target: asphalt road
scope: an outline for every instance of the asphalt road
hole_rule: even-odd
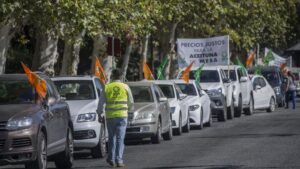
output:
[[[281,108],[272,113],[267,113],[264,111],[256,111],[254,115],[250,116],[246,116],[225,122],[215,122],[212,127],[201,130],[192,130],[190,133],[174,137],[172,141],[165,141],[158,145],[154,145],[146,141],[127,145],[125,151],[125,160],[126,168],[131,169],[173,169],[201,168],[206,169],[253,169],[261,168],[280,169],[300,169],[300,103],[298,100],[298,105],[296,110]],[[104,159],[93,159],[86,153],[77,153],[75,163],[73,168],[78,169],[94,169],[109,168]],[[8,168],[23,168],[23,166],[2,166],[1,169]],[[55,168],[51,161],[48,168]]]

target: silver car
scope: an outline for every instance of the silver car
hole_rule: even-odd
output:
[[[151,138],[151,142],[155,144],[159,144],[162,138],[165,140],[172,140],[172,119],[171,112],[168,101],[161,90],[157,85],[152,82],[130,82],[126,84],[128,84],[132,92],[134,100],[133,110],[129,111],[128,116],[128,122],[126,134],[126,139],[138,139]]]

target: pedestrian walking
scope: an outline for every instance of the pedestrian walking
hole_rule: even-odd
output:
[[[292,73],[290,72],[292,71],[288,71],[287,74],[287,83],[286,98],[286,107],[288,110],[289,106],[289,101],[292,100],[293,108],[294,109],[295,109],[296,103],[296,86],[294,80],[295,82],[295,79]]]
[[[112,70],[111,80],[113,81],[105,86],[105,94],[106,104],[105,109],[107,122],[107,126],[109,138],[108,143],[108,155],[107,162],[110,166],[115,167],[124,167],[123,157],[124,147],[124,140],[126,131],[127,123],[128,110],[131,106],[133,102],[131,91],[127,85],[121,82],[121,73],[119,69]]]

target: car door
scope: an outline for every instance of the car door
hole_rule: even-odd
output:
[[[230,101],[231,97],[230,92],[231,83],[224,83],[224,79],[225,79],[228,77],[226,76],[224,71],[220,69],[220,73],[222,81],[221,83],[223,83],[225,90],[225,95],[227,103],[227,107],[226,105],[227,108],[229,104],[230,106]]]
[[[203,118],[204,122],[207,122],[207,119],[209,119],[210,113],[209,115],[210,103],[210,99],[208,95],[204,92],[202,90],[200,86],[196,84],[197,91],[198,93],[199,98],[200,96],[200,100],[203,110]]]
[[[260,82],[259,77],[254,77],[253,82],[254,92],[253,90],[254,104],[254,108],[256,109],[262,107],[262,100],[263,94],[261,90],[262,89],[257,89],[256,86],[261,86]]]
[[[159,107],[159,110],[161,115],[162,127],[163,131],[166,131],[168,129],[169,119],[169,115],[170,113],[168,101],[162,101],[161,103],[160,98],[165,97],[160,89],[155,85],[153,85],[155,95],[157,99]]]
[[[262,104],[261,107],[268,107],[269,105],[270,98],[269,95],[267,86],[265,80],[261,77],[259,77],[260,84],[261,88],[261,94],[265,95],[260,98],[262,99],[261,104]]]
[[[50,117],[47,126],[48,129],[47,134],[48,146],[49,150],[49,154],[55,153],[61,150],[65,145],[66,131],[68,123],[65,111],[66,107],[66,105],[61,101],[52,81],[48,80],[47,81],[47,91],[48,99],[54,99],[54,103],[50,104],[48,109]]]
[[[248,92],[248,85],[247,81],[245,82],[241,82],[241,78],[244,77],[248,78],[247,77],[247,73],[246,75],[245,72],[241,69],[243,68],[237,68],[238,79],[241,89],[242,98],[243,102],[244,105],[249,103],[249,98],[248,100],[250,92],[249,90]]]
[[[176,95],[178,101],[179,99],[180,110],[181,108],[182,114],[182,118],[185,125],[186,121],[185,119],[188,119],[188,102],[187,104],[186,99],[180,100],[180,94],[183,94],[179,87],[177,85],[174,85],[173,84],[174,88]]]

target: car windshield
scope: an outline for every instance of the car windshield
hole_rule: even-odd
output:
[[[11,81],[1,80],[0,83],[0,104],[34,104],[37,98],[35,91],[31,85],[26,81]]]
[[[237,79],[236,75],[235,70],[230,70],[229,72],[229,76],[230,80],[234,81],[238,80]],[[226,74],[227,76],[228,74],[228,70],[224,70]]]
[[[83,80],[79,81],[69,80],[65,80],[63,81],[54,81],[55,84],[61,96],[66,98],[66,100],[91,100],[95,99],[96,96],[95,95],[94,86],[91,80]]]
[[[184,94],[193,96],[197,96],[197,93],[195,88],[193,84],[189,84],[179,83],[177,84],[181,90]]]
[[[275,72],[267,71],[263,71],[262,74],[266,79],[272,87],[274,87],[279,86],[279,82],[280,82],[278,74]]]
[[[173,91],[173,86],[171,85],[166,85],[160,84],[158,85],[163,92],[166,97],[169,98],[175,98],[174,89]]]
[[[154,102],[153,99],[152,93],[151,91],[151,87],[149,86],[130,86],[130,87],[134,101],[135,102],[137,103],[142,102]]]
[[[202,70],[201,74],[200,75],[200,82],[208,83],[211,82],[220,82],[220,78],[217,70]]]

